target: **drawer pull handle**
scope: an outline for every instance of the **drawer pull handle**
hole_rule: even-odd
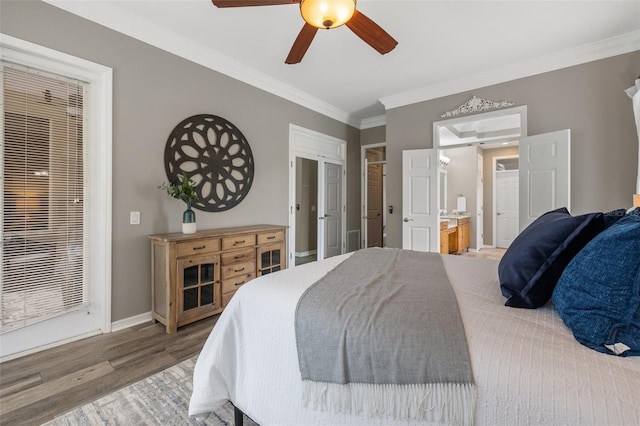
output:
[[[243,241],[235,241],[234,245],[241,244],[245,243],[245,240],[241,240]]]
[[[241,255],[235,256],[234,259],[241,259],[245,257],[245,255],[243,254]]]
[[[242,267],[244,268],[234,270],[234,272],[240,272],[245,270],[245,267]]]
[[[270,239],[274,239],[277,237],[273,236],[268,236],[267,239],[272,240]]]
[[[246,282],[244,281],[236,283],[235,282],[235,286],[239,286],[244,284]]]
[[[206,245],[201,245],[203,246],[193,247],[193,250],[200,250],[206,248]]]

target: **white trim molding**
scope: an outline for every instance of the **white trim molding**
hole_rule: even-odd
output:
[[[119,2],[89,1],[43,0],[47,3],[186,59],[302,106],[331,118],[359,129],[371,127],[381,116],[360,120],[351,113],[221,54],[207,46],[170,31],[139,16],[134,16],[116,4]],[[613,56],[640,50],[640,30],[536,58],[531,59],[475,75],[448,81],[384,97],[379,99],[386,110],[484,87]]]
[[[386,110],[417,103],[497,84],[585,63],[640,50],[640,29],[629,33],[574,48],[567,49],[539,57],[533,58],[472,76],[440,83],[381,98],[378,100],[384,105]]]
[[[117,6],[118,2],[43,0],[47,3],[64,10],[107,27],[188,60],[295,103],[346,124],[359,128],[361,121],[351,114],[316,97],[310,95],[283,82],[223,55],[207,46],[155,24],[138,16],[133,16]]]
[[[361,130],[378,127],[387,125],[386,124],[386,115],[381,115],[377,116],[365,119],[362,120],[359,128]]]
[[[150,311],[120,320],[116,321],[111,324],[111,332],[115,332],[123,330],[134,326],[152,321],[152,314]]]
[[[85,337],[97,333],[106,333],[111,330],[112,252],[112,121],[113,72],[111,68],[14,37],[0,33],[0,50],[2,60],[15,63],[87,82],[91,85],[91,122],[89,126],[92,142],[88,148],[88,169],[85,174],[86,190],[93,196],[87,205],[88,211],[89,257],[87,261],[90,266],[87,279],[90,304],[88,310],[71,312],[2,335],[0,345],[0,356],[11,356],[15,353],[25,353],[75,340],[79,336]]]

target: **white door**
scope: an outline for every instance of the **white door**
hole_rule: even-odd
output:
[[[511,170],[509,171],[497,171],[495,175],[496,176],[495,187],[496,191],[495,195],[496,215],[495,221],[496,227],[496,247],[501,248],[508,248],[512,241],[517,235],[519,231],[519,214],[518,210],[519,198],[519,174],[518,170]]]
[[[520,141],[520,160],[519,201],[520,219],[519,228],[522,230],[545,212],[559,208],[565,207],[570,211],[570,129],[563,130],[524,138]]]
[[[481,250],[484,244],[483,231],[483,223],[484,219],[483,214],[483,198],[484,194],[483,187],[483,157],[481,154],[477,154],[477,177],[476,181],[477,187],[477,206],[476,213],[477,211],[476,224],[476,249]]]
[[[319,217],[319,220],[323,221],[324,229],[324,258],[335,256],[342,253],[342,166],[338,164],[325,163],[324,184],[324,215]]]
[[[439,252],[438,202],[437,195],[438,163],[434,149],[420,149],[403,151],[403,164],[402,171],[403,193],[403,248],[419,251]]]

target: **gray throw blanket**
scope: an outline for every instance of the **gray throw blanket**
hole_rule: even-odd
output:
[[[382,417],[419,419],[450,424],[473,424],[475,404],[475,388],[466,339],[455,294],[449,283],[440,254],[393,249],[365,249],[356,252],[309,288],[299,300],[295,317],[295,328],[300,370],[303,382],[303,403],[310,409]]]

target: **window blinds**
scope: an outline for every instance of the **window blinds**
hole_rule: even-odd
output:
[[[0,333],[87,306],[87,219],[84,169],[86,164],[89,84],[18,65],[3,62],[1,66],[2,76],[2,150],[0,156],[3,189],[1,235],[2,239],[0,299],[1,304]]]

